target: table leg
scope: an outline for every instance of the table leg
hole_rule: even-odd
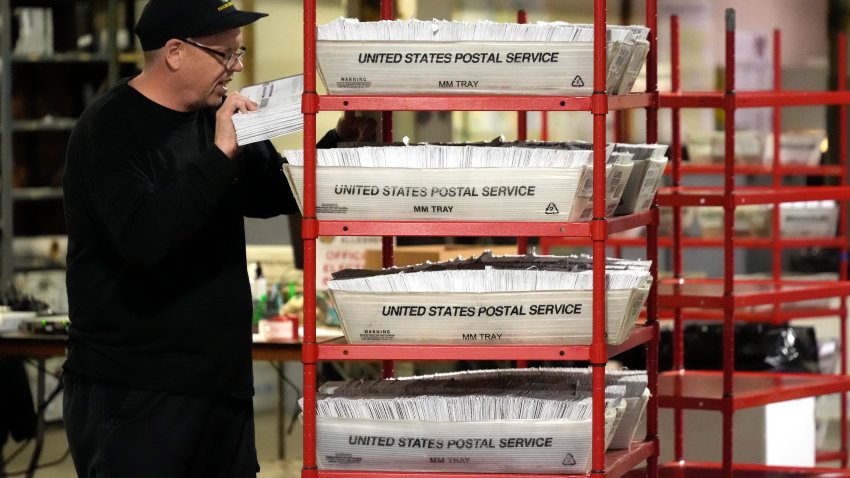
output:
[[[277,418],[278,440],[278,458],[282,460],[285,458],[285,435],[286,431],[284,423],[285,415],[285,387],[283,374],[285,373],[284,362],[277,362],[277,381],[278,387]]]
[[[36,360],[37,366],[36,399],[36,426],[35,447],[33,451],[28,469],[25,476],[29,478],[33,477],[38,464],[43,447],[44,442],[45,420],[46,361],[43,357]]]

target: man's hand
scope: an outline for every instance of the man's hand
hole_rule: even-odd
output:
[[[235,128],[233,124],[232,117],[236,112],[245,112],[257,110],[257,105],[251,100],[237,92],[231,92],[226,97],[216,114],[215,145],[231,159],[235,156],[238,150]]]
[[[339,120],[335,128],[337,135],[342,142],[377,142],[377,123],[374,119],[361,116],[356,116],[353,111],[346,111]]]

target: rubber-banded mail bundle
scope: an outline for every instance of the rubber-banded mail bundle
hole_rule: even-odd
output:
[[[502,369],[479,370],[445,373],[400,378],[396,381],[408,383],[422,381],[426,383],[435,382],[444,384],[442,390],[462,390],[468,387],[475,389],[482,383],[504,383],[506,387],[521,389],[524,385],[528,390],[549,389],[554,386],[563,391],[576,390],[588,392],[592,390],[592,377],[590,369],[569,367]],[[623,385],[626,408],[609,444],[609,449],[627,449],[634,439],[637,430],[643,419],[650,394],[647,387],[648,377],[645,370],[606,370],[605,377],[606,387]],[[348,393],[348,389],[366,389],[372,393],[380,393],[386,387],[387,380],[346,382],[341,389],[337,390],[337,383],[325,384],[323,388],[333,389],[335,394],[342,395]],[[409,386],[405,389],[419,390]]]
[[[442,378],[335,383],[322,386],[316,397],[318,468],[347,470],[400,471],[524,472],[531,466],[542,473],[587,473],[590,464],[592,400],[588,392],[577,390],[575,384],[535,382],[530,374],[505,382],[496,377],[480,377],[461,382]],[[625,411],[625,385],[610,385],[605,389],[605,445],[609,443]]]
[[[540,267],[534,266],[535,256],[510,256],[502,260],[491,256],[487,265],[477,262],[447,262],[443,268],[423,265],[422,270],[398,268],[352,274],[337,274],[328,283],[329,294],[349,343],[360,344],[512,344],[586,345],[592,342],[593,306],[593,263],[582,259],[563,261],[562,267],[557,267],[544,255],[538,260]],[[611,270],[606,270],[606,342],[617,345],[627,339],[644,304],[652,281],[650,271],[640,269],[647,261],[637,261],[631,270],[620,260]]]
[[[468,22],[438,20],[422,21],[418,20],[362,22],[355,19],[341,18],[318,27],[316,51],[321,78],[330,94],[363,95],[388,94],[504,94],[587,96],[593,92],[593,26],[560,22],[540,22],[532,24],[502,23],[486,21]],[[647,26],[610,26],[606,30],[607,65],[606,76],[607,91],[612,94],[629,93],[646,59],[649,47]]]

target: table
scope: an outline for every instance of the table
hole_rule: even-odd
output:
[[[46,359],[65,356],[66,335],[57,335],[31,334],[22,332],[0,333],[0,356],[28,357],[36,359],[38,365],[37,370],[36,393],[37,410],[42,410],[44,406],[45,384],[46,379],[45,364]],[[278,401],[277,405],[278,423],[278,457],[284,459],[284,399],[283,362],[301,360],[302,339],[283,339],[272,341],[257,340],[256,335],[251,356],[256,360],[278,362],[280,372],[278,376]],[[28,478],[33,476],[43,446],[45,425],[43,415],[39,412],[36,429],[35,448],[26,474]]]

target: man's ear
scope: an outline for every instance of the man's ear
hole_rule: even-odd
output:
[[[185,55],[186,55],[184,42],[177,39],[172,39],[167,42],[163,48],[165,61],[170,70],[177,70],[185,60]]]

